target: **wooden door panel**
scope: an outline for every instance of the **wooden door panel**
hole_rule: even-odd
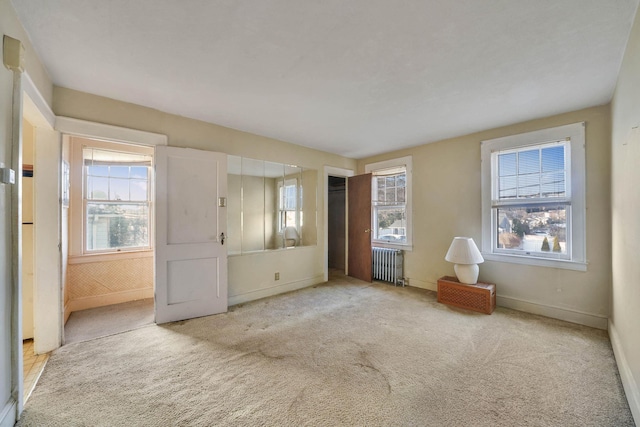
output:
[[[371,224],[372,174],[365,174],[348,178],[348,184],[347,188],[348,196],[348,236],[349,240],[348,247],[348,275],[368,282],[372,281]]]

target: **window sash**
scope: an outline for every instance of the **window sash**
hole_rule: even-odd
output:
[[[106,201],[86,200],[85,198],[83,205],[84,218],[83,227],[83,245],[84,253],[107,253],[133,251],[146,250],[151,249],[151,241],[152,237],[151,232],[151,224],[152,220],[151,215],[152,209],[151,211],[152,205],[150,201],[143,202],[135,201],[131,202],[127,201]],[[109,205],[113,206],[120,205],[137,206],[144,207],[146,211],[146,225],[147,240],[146,245],[117,246],[113,246],[102,248],[89,249],[89,221],[90,215],[88,211],[89,205]]]
[[[491,212],[491,243],[492,253],[510,255],[535,257],[553,259],[570,260],[572,257],[572,224],[571,220],[572,216],[571,207],[571,203],[558,203],[554,200],[547,200],[546,203],[524,203],[503,205],[492,207]],[[547,236],[550,247],[548,251],[538,250],[533,249],[527,250],[524,248],[500,248],[499,235],[500,223],[499,212],[500,208],[520,208],[523,210],[547,207],[562,207],[565,209],[565,241],[560,243],[564,243],[565,249],[564,253],[553,252],[553,236],[549,235]]]
[[[583,271],[587,270],[586,245],[585,166],[585,122],[570,124],[487,140],[481,142],[482,176],[482,252],[487,260]],[[565,197],[545,197],[510,199],[499,199],[497,182],[497,153],[519,152],[538,147],[544,147],[547,144],[564,144],[565,152]],[[525,253],[508,248],[498,248],[496,242],[498,234],[497,215],[498,210],[507,208],[530,207],[535,205],[562,206],[566,207],[567,235],[566,254],[561,258],[555,258],[558,254],[552,251]]]

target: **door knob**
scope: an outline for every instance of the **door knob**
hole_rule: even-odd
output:
[[[364,231],[365,233],[369,233],[373,230],[369,229],[365,229]]]
[[[221,245],[224,245],[225,238],[225,234],[222,232],[220,235],[220,241]]]

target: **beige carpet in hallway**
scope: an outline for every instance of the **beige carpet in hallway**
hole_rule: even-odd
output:
[[[19,426],[286,426],[395,426],[633,426],[633,420],[623,392],[606,332],[498,307],[491,316],[454,309],[437,303],[435,293],[413,288],[397,288],[384,284],[369,284],[346,278],[336,278],[326,284],[234,307],[226,314],[158,326],[154,325],[90,341],[68,345],[54,352],[25,410]]]

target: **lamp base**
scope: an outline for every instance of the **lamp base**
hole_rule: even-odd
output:
[[[454,270],[456,275],[460,283],[467,284],[473,284],[477,283],[479,272],[479,266],[476,264],[454,264]]]

